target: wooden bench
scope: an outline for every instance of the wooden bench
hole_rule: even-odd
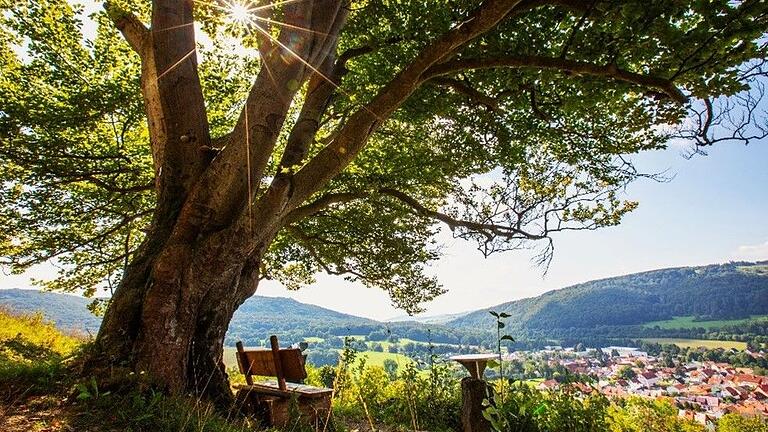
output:
[[[299,348],[280,348],[277,337],[272,335],[270,339],[271,348],[261,349],[245,350],[241,342],[236,342],[239,371],[245,375],[246,385],[236,385],[238,400],[247,405],[252,411],[265,415],[267,426],[286,427],[297,413],[300,417],[300,421],[313,425],[317,431],[319,423],[325,422],[330,411],[332,389],[310,386],[302,383],[306,378],[305,357]],[[276,377],[274,381],[254,382],[253,376],[261,376]],[[291,403],[295,403],[298,411],[290,413]]]

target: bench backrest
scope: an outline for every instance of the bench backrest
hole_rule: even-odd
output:
[[[246,381],[249,385],[253,384],[251,375],[264,376],[276,376],[281,391],[286,389],[285,381],[298,382],[307,377],[303,355],[300,349],[292,348],[279,348],[277,337],[273,335],[270,339],[271,349],[265,349],[245,350],[241,341],[236,343],[237,351],[237,359],[240,372],[244,374]]]

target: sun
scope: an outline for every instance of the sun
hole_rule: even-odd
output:
[[[252,16],[253,11],[247,3],[243,2],[233,2],[229,4],[228,11],[229,19],[234,23],[240,25],[248,25],[252,23],[254,19],[253,14]]]

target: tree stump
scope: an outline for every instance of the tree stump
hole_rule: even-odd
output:
[[[492,390],[488,384],[483,380],[470,377],[466,377],[461,380],[462,396],[462,410],[461,417],[463,432],[488,432],[491,430],[489,422],[482,415],[483,408],[482,403],[483,400],[493,398]]]

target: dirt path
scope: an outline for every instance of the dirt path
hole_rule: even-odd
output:
[[[62,402],[55,396],[39,396],[30,398],[24,401],[10,405],[0,403],[0,431],[7,432],[67,432],[76,430],[67,424],[67,414]]]

